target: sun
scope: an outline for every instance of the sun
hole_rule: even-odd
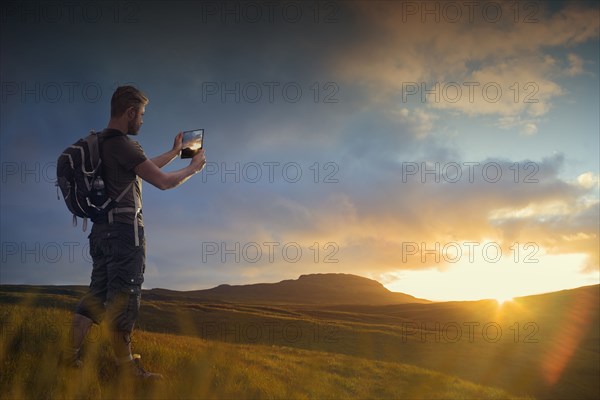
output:
[[[513,297],[506,295],[502,296],[496,296],[495,299],[499,306],[500,306],[508,302],[509,302],[513,301]]]

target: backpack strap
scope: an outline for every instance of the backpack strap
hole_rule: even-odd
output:
[[[138,178],[136,177],[119,195],[119,196],[113,200],[117,204],[125,195],[131,189],[134,200],[134,207],[114,207],[109,210],[108,215],[108,221],[111,225],[114,221],[114,215],[124,213],[133,213],[134,223],[135,246],[139,246],[139,239],[138,234],[139,230],[138,221],[138,216],[141,211],[141,202],[135,188],[135,184]],[[119,132],[110,132],[106,133],[103,131],[97,135],[103,134],[97,137],[103,141],[110,138],[124,135]]]
[[[108,221],[111,225],[114,221],[114,214],[127,213],[133,213],[134,222],[134,226],[135,246],[139,246],[139,239],[138,235],[139,231],[138,220],[138,215],[141,210],[139,198],[135,189],[134,185],[138,178],[136,176],[136,180],[132,181],[120,194],[114,201],[117,203],[120,201],[129,190],[132,190],[134,201],[134,207],[115,207],[109,210],[108,215]]]
[[[90,134],[95,136],[95,140],[88,140],[88,144],[90,151],[90,157],[91,165],[94,166],[100,167],[100,164],[102,160],[100,159],[99,148],[99,133],[91,129]]]

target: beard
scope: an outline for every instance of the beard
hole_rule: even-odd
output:
[[[127,134],[132,135],[136,135],[138,134],[141,127],[141,124],[137,124],[137,121],[133,120],[135,121],[129,121],[128,124],[128,130]]]

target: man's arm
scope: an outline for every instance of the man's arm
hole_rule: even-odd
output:
[[[179,155],[182,149],[182,141],[183,133],[181,132],[176,135],[172,149],[162,154],[151,159],[152,162],[159,168],[161,168],[168,164]]]
[[[180,151],[179,151],[172,149],[167,152],[153,158],[149,160],[157,166],[155,167],[161,168],[168,164],[179,155]]]
[[[148,159],[138,165],[134,168],[134,172],[145,181],[162,190],[170,189],[176,187],[184,182],[197,172],[201,171],[205,164],[205,160],[204,151],[200,149],[199,153],[194,156],[188,166],[176,171],[164,173],[153,160]]]

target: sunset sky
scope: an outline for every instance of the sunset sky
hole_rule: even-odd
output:
[[[92,129],[101,130],[108,123],[111,93],[119,84],[134,83],[151,98],[138,139],[149,157],[169,150],[178,130],[205,129],[206,169],[177,189],[163,192],[144,183],[143,208],[148,243],[145,288],[200,289],[218,285],[275,282],[308,273],[345,272],[376,279],[392,290],[434,300],[503,298],[599,283],[599,10],[597,2],[479,2],[473,7],[464,2],[376,1],[203,2],[90,2],[85,7],[59,2],[2,4],[0,45],[1,107],[0,119],[2,284],[88,284],[92,265],[87,254],[87,232],[72,227],[71,216],[54,185],[56,159],[63,149]],[[187,160],[174,160],[167,171],[187,166]]]

